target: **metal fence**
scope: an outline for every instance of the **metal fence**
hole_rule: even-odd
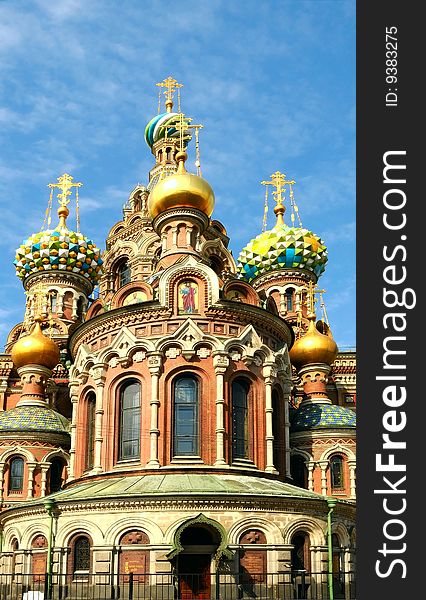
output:
[[[298,571],[283,573],[218,573],[205,575],[179,573],[149,574],[145,573],[60,575],[56,574],[0,574],[0,600],[240,600],[244,599],[271,600],[330,600],[328,572],[319,573]],[[355,578],[353,573],[333,574],[333,599],[355,600]]]

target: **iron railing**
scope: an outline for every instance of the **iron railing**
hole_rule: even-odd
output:
[[[91,574],[83,572],[71,575],[53,574],[0,574],[0,600],[241,600],[245,599],[270,600],[330,600],[328,572],[318,572],[295,571],[282,573],[241,573],[221,572],[207,575],[178,573],[151,574],[143,573],[113,574]],[[333,599],[355,600],[355,580],[354,573],[333,573]]]

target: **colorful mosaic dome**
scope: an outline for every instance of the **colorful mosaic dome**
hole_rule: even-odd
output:
[[[258,276],[270,271],[285,268],[296,268],[310,271],[318,277],[324,272],[326,263],[328,259],[326,247],[321,239],[309,230],[299,227],[290,227],[284,224],[278,224],[272,229],[262,233],[248,243],[246,247],[242,250],[238,258],[238,270],[243,277],[250,282]]]
[[[33,431],[55,433],[69,433],[69,421],[62,415],[46,407],[34,406],[21,406],[5,411],[0,414],[0,433],[5,432],[14,432]]]
[[[98,283],[102,269],[102,260],[100,256],[100,249],[89,239],[83,235],[58,226],[55,230],[46,230],[33,234],[21,244],[17,250],[14,262],[17,275],[22,281],[31,274],[41,271],[53,270],[73,272],[88,278],[94,284]]]
[[[167,130],[167,137],[179,137],[179,130],[173,126],[179,121],[180,117],[179,113],[167,112],[157,115],[151,119],[146,126],[144,136],[146,142],[150,148],[159,140],[165,137]]]
[[[356,413],[349,409],[337,405],[326,403],[303,403],[293,414],[291,418],[291,432],[313,429],[336,428],[356,428]]]

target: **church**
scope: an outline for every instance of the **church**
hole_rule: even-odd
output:
[[[164,91],[165,108],[147,122],[144,137],[154,160],[145,185],[136,184],[103,246],[81,233],[78,198],[80,184],[67,172],[51,183],[44,227],[20,243],[13,263],[24,288],[23,319],[9,333],[5,353],[0,356],[0,599],[31,598],[238,599],[355,598],[356,360],[354,352],[339,351],[332,334],[318,282],[327,265],[327,247],[319,235],[302,226],[294,191],[294,181],[278,170],[261,182],[273,198],[276,223],[272,229],[265,228],[234,257],[225,225],[214,218],[215,196],[212,186],[202,177],[198,149],[199,126],[173,105],[182,85],[170,77],[157,85]],[[187,169],[188,152],[196,150],[196,174]],[[72,209],[76,217],[76,232],[69,229],[66,221]]]

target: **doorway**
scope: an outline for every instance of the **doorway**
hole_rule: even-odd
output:
[[[178,580],[179,600],[210,600],[211,596],[211,575],[210,571],[211,559],[211,554],[181,554],[179,557]]]

